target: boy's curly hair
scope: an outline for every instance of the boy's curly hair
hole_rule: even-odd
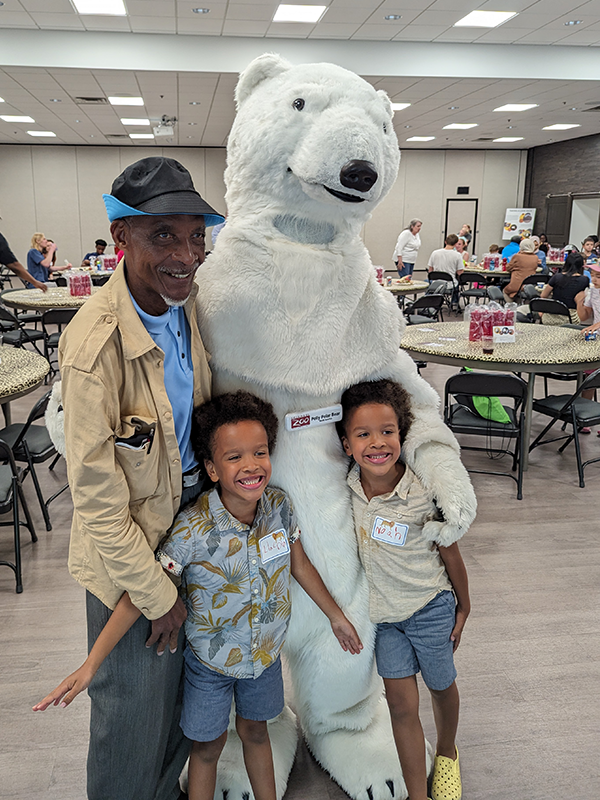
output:
[[[409,394],[397,383],[388,379],[374,381],[362,382],[347,389],[343,394],[341,400],[343,411],[343,419],[335,424],[340,438],[347,435],[345,425],[351,412],[364,405],[373,403],[391,406],[397,416],[399,429],[400,441],[404,442],[414,418],[412,413]]]
[[[218,396],[196,408],[193,413],[191,440],[195,455],[202,466],[206,460],[212,460],[215,434],[220,427],[227,424],[233,424],[245,421],[256,421],[262,424],[267,434],[269,453],[273,452],[277,440],[278,421],[271,404],[246,391],[239,390],[234,393],[228,393]]]

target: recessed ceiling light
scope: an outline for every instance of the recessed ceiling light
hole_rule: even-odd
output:
[[[126,16],[127,12],[123,0],[72,0],[76,10],[79,14],[86,15],[92,14],[95,15],[111,15]]]
[[[507,126],[507,129],[513,129],[514,126]]]
[[[189,105],[197,106],[195,105],[199,105],[202,103],[199,101],[191,101],[190,100]]]
[[[6,122],[34,123],[36,121],[29,116],[2,115],[1,114],[0,119]]]
[[[195,122],[189,122],[188,125],[193,126],[197,125],[197,123]]]
[[[294,5],[280,4],[277,9],[273,18],[273,22],[294,22],[315,23],[319,21],[327,9],[327,6],[307,5]]]
[[[564,23],[565,26],[573,26],[577,25],[582,24],[583,21],[581,20],[571,20]]]
[[[570,108],[571,111],[575,111],[578,109],[575,107]]]
[[[450,106],[452,107],[448,107],[448,110],[457,110],[461,107],[455,106]]]
[[[206,14],[210,12],[210,8],[203,8],[197,7],[199,8],[192,8],[192,12],[199,14]]]
[[[3,103],[6,101],[4,99],[0,97],[0,102]]]
[[[130,132],[129,137],[133,139],[154,139],[154,134],[150,133],[131,133]]]
[[[538,106],[538,104],[507,104],[496,108],[492,110],[495,112],[518,112],[525,111]]]
[[[390,21],[398,20],[402,18],[401,15],[394,14],[390,14],[385,16],[384,19]]]
[[[409,129],[412,127],[409,125],[405,125],[405,127],[404,125],[405,129]]]
[[[410,142],[411,141],[425,142],[430,141],[435,139],[435,137],[433,136],[415,136],[408,138],[406,141]]]
[[[392,103],[391,106],[393,111],[400,111],[405,109],[411,106],[411,103]]]
[[[76,123],[80,123],[80,120],[77,119],[73,121]]]
[[[582,126],[579,124],[554,124],[552,125],[543,127],[542,130],[566,130]]]
[[[62,100],[57,98],[51,98],[49,101],[49,102],[58,103],[62,102]]]
[[[146,118],[121,118],[120,120],[123,125],[129,125],[150,126],[150,120]]]
[[[143,106],[144,102],[142,97],[111,96],[109,96],[108,99],[111,105],[118,106]]]
[[[455,23],[454,26],[493,28],[497,27],[514,17],[517,16],[518,12],[480,11],[482,10],[477,10],[470,13]]]
[[[523,140],[524,137],[502,137],[498,138],[492,140],[495,142],[504,143],[509,143],[518,141]]]
[[[51,131],[27,131],[28,134],[35,137],[56,137],[55,133]]]
[[[466,130],[472,128],[479,126],[477,123],[452,123],[442,127],[445,129]]]

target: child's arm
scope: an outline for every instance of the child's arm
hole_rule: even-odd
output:
[[[349,651],[354,654],[358,654],[364,647],[354,627],[346,617],[330,594],[317,571],[304,552],[301,542],[298,540],[291,545],[291,574],[309,596],[329,619],[333,632],[344,651]]]
[[[438,546],[440,555],[457,599],[455,626],[450,637],[454,644],[453,649],[455,652],[460,643],[462,632],[471,608],[468,585],[468,578],[466,568],[456,542],[448,547]]]
[[[79,693],[86,689],[104,660],[124,635],[142,614],[131,602],[128,593],[124,593],[111,616],[95,642],[88,657],[82,666],[64,680],[60,685],[41,701],[34,706],[33,711],[44,711],[50,705],[65,707],[69,705]]]

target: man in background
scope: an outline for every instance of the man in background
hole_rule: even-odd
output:
[[[82,261],[82,266],[89,266],[91,258],[95,258],[104,254],[107,246],[107,242],[102,239],[97,239],[95,242],[95,251],[90,252],[85,255]]]

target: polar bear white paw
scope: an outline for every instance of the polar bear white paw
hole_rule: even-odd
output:
[[[407,800],[407,793],[393,737],[387,706],[383,700],[379,705],[372,722],[365,730],[359,731],[340,729],[322,734],[313,735],[305,731],[305,737],[309,748],[317,760],[339,785],[355,800]],[[432,749],[427,741],[427,769],[429,774],[432,763]]]
[[[229,728],[227,741],[218,763],[217,779],[214,800],[255,800],[245,767],[241,742],[233,725]],[[275,772],[277,799],[281,800],[285,792],[289,775],[293,766],[297,745],[297,733],[296,718],[292,711],[286,706],[281,714],[268,724]],[[180,781],[182,789],[187,790],[187,764]]]

